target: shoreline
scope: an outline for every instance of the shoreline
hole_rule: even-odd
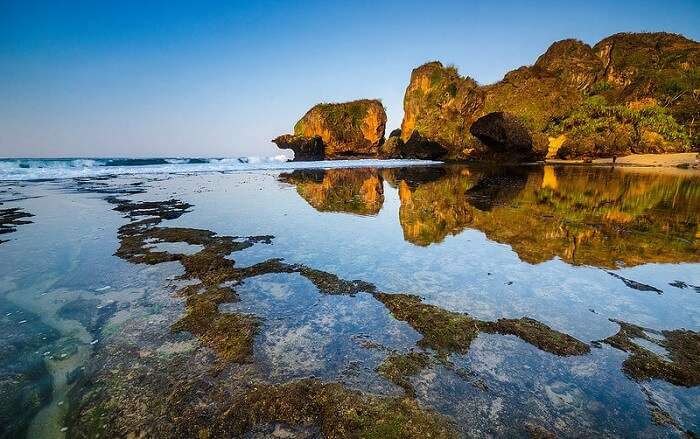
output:
[[[700,171],[700,154],[695,152],[687,153],[672,153],[650,154],[634,154],[618,157],[614,165],[617,167],[636,167],[659,168],[673,168],[684,169],[692,171]],[[582,159],[573,160],[555,159],[546,159],[544,163],[549,164],[584,165],[593,165],[604,166],[613,165],[613,158],[597,158],[590,161],[586,161]]]

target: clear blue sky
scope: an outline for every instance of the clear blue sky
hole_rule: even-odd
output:
[[[367,97],[382,99],[389,113],[388,131],[401,125],[402,98],[412,68],[433,59],[451,63],[483,84],[499,80],[507,70],[531,63],[555,40],[572,37],[592,44],[612,33],[623,31],[672,31],[700,41],[700,0],[630,1],[415,1],[256,1],[246,2],[112,1],[64,1],[0,0],[0,156],[212,156],[273,155],[279,152],[268,140],[291,130],[295,121],[313,104]]]

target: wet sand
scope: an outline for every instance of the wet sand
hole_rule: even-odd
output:
[[[634,154],[617,158],[616,165],[644,167],[684,168],[687,168],[700,171],[700,159],[697,153],[691,152],[689,153],[655,154]],[[546,163],[557,164],[581,164],[586,163],[582,160],[570,160],[548,159]],[[601,158],[592,160],[592,164],[597,165],[609,165],[613,163],[612,158]]]

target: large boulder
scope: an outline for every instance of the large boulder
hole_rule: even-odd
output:
[[[294,153],[293,161],[315,161],[324,159],[324,144],[319,136],[310,137],[298,136],[287,134],[278,137],[272,140],[281,149],[291,149]]]
[[[294,126],[294,133],[292,137],[281,136],[273,141],[281,148],[292,148],[296,144],[308,145],[310,139],[319,138],[323,146],[323,153],[321,157],[314,153],[314,160],[322,158],[327,159],[361,157],[374,157],[378,155],[378,151],[384,140],[384,135],[387,117],[384,108],[380,101],[364,99],[345,103],[319,104],[311,108]]]

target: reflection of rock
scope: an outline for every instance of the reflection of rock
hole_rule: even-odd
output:
[[[364,215],[373,215],[379,213],[384,201],[382,178],[376,170],[368,169],[332,169],[328,170],[299,170],[289,173],[280,175],[280,181],[295,185],[298,193],[312,206],[319,211],[330,212],[343,212]]]
[[[454,167],[444,167],[445,173],[425,182],[410,178],[410,170],[404,176],[394,171],[389,181],[398,187],[401,204],[399,218],[406,240],[419,245],[441,242],[447,235],[459,233],[468,227],[480,230],[492,240],[510,245],[520,258],[531,263],[539,263],[557,257],[572,263],[614,268],[621,264],[632,266],[650,262],[700,262],[700,252],[696,235],[700,213],[700,196],[697,179],[655,174],[633,174],[620,170],[567,168],[565,172],[558,172],[557,168],[545,167],[543,173],[539,170],[508,170],[501,174],[477,169]]]
[[[273,141],[281,148],[292,148],[295,153],[295,160],[314,160],[348,157],[377,156],[379,148],[384,141],[385,124],[387,119],[384,108],[380,101],[364,99],[350,102],[333,104],[318,104],[311,108],[295,125],[293,135],[280,136]],[[296,156],[298,150],[304,156]]]
[[[418,187],[419,185],[439,180],[447,175],[447,168],[443,166],[421,166],[417,167],[391,168],[383,170],[382,174],[392,187],[396,188],[402,182],[408,185],[411,189]]]
[[[467,198],[472,206],[482,211],[488,211],[492,209],[496,206],[505,205],[515,198],[524,187],[527,182],[527,174],[520,168],[503,168],[491,170],[482,177],[466,193]]]

